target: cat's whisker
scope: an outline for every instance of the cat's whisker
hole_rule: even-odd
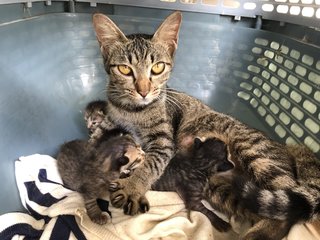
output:
[[[177,100],[177,98],[176,100],[173,96],[167,95],[166,96],[166,100],[175,106],[179,109],[181,109],[181,105]]]

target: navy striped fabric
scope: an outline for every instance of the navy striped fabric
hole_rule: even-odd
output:
[[[63,215],[59,216],[52,231],[51,235],[50,240],[60,240],[69,239],[70,233],[72,232],[78,240],[86,240],[86,238],[80,229],[75,220],[75,217],[71,215]]]
[[[16,235],[27,236],[23,239],[27,239],[31,240],[32,239],[40,239],[41,236],[43,232],[43,230],[39,230],[35,229],[30,225],[25,223],[18,223],[7,228],[1,232],[0,233],[0,239],[3,240],[10,240]]]
[[[21,195],[21,196],[25,206],[29,213],[30,214],[23,214],[23,216],[27,215],[32,216],[33,219],[38,220],[44,220],[43,229],[37,230],[32,224],[36,223],[26,223],[22,220],[17,219],[17,222],[10,226],[2,228],[2,232],[0,229],[0,240],[7,240],[16,239],[17,236],[21,236],[26,240],[33,240],[40,239],[44,232],[48,235],[48,231],[46,232],[46,226],[54,224],[49,232],[50,238],[47,240],[68,240],[72,234],[77,240],[85,240],[87,239],[77,223],[74,215],[63,214],[56,210],[61,200],[67,198],[67,193],[71,191],[64,187],[59,181],[59,179],[48,179],[47,171],[50,171],[50,169],[39,168],[38,174],[32,179],[29,179],[35,181],[22,181],[23,191],[27,193]],[[49,190],[45,189],[49,186],[51,187],[47,189],[59,189],[62,193],[63,197],[57,198],[52,195]],[[101,200],[100,204],[108,211],[108,202]],[[57,188],[54,187],[56,183]],[[39,228],[39,222],[37,222]]]

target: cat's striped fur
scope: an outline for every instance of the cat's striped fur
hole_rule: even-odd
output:
[[[300,221],[309,221],[317,218],[319,203],[315,202],[317,198],[317,191],[320,181],[319,177],[320,167],[320,162],[309,148],[303,145],[296,144],[284,146],[294,157],[297,165],[297,180],[301,185],[286,189],[263,189],[256,185],[244,171],[235,164],[237,166],[232,170],[225,173],[212,175],[206,187],[206,194],[208,202],[217,210],[226,214],[229,218],[234,217],[239,220],[250,220],[254,223],[258,223],[246,233],[244,239],[251,239],[257,236],[257,228],[260,239],[282,239],[287,233],[292,225]],[[305,186],[311,186],[307,193]],[[273,222],[276,224],[269,224]]]
[[[179,29],[181,21],[181,13],[175,12],[164,21],[153,36],[137,35],[125,36],[111,20],[102,14],[95,14],[93,18],[94,26],[104,59],[105,68],[109,76],[109,82],[107,86],[107,118],[94,133],[90,141],[94,143],[106,131],[115,127],[120,127],[133,134],[140,142],[146,154],[146,159],[142,168],[137,169],[129,178],[118,180],[111,184],[110,188],[112,192],[111,197],[112,204],[117,207],[123,207],[127,214],[136,214],[145,207],[140,201],[144,194],[161,175],[177,149],[188,148],[188,138],[192,139],[197,136],[204,137],[216,137],[225,142],[232,150],[232,157],[238,160],[239,165],[252,181],[254,181],[260,188],[273,189],[288,189],[298,186],[296,169],[294,158],[283,145],[273,141],[259,131],[251,128],[231,117],[213,110],[198,100],[186,94],[177,92],[167,89],[166,84],[173,66],[173,56],[177,45]],[[260,239],[258,230],[260,226],[258,222],[255,226],[252,239]],[[278,226],[275,222],[270,220],[263,226]],[[155,74],[159,68],[159,64],[164,65],[164,69],[159,73]]]

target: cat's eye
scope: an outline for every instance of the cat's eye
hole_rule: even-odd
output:
[[[159,62],[153,65],[151,70],[152,74],[156,75],[160,74],[164,71],[165,67],[165,63],[161,62]]]
[[[132,73],[132,69],[126,65],[120,65],[119,64],[118,69],[120,72],[121,73],[125,75],[131,75]]]

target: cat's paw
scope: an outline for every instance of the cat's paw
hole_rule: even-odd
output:
[[[103,225],[107,223],[109,219],[109,215],[107,213],[101,212],[101,214],[97,214],[92,216],[89,216],[91,220],[95,223],[100,224],[98,225]]]
[[[150,207],[149,208],[149,203],[147,199],[143,196],[137,201],[138,202],[133,201],[129,198],[125,204],[123,208],[124,209],[124,213],[128,215],[134,215],[140,212],[143,213],[147,212],[148,211]]]
[[[111,193],[110,197],[112,205],[117,208],[123,208],[125,214],[130,215],[135,215],[139,213],[139,212],[143,213],[149,210],[149,201],[145,198],[144,194],[146,191],[145,186],[141,185],[143,184],[138,185],[136,181],[133,181],[130,177],[123,179],[119,179],[111,183],[109,189]]]

